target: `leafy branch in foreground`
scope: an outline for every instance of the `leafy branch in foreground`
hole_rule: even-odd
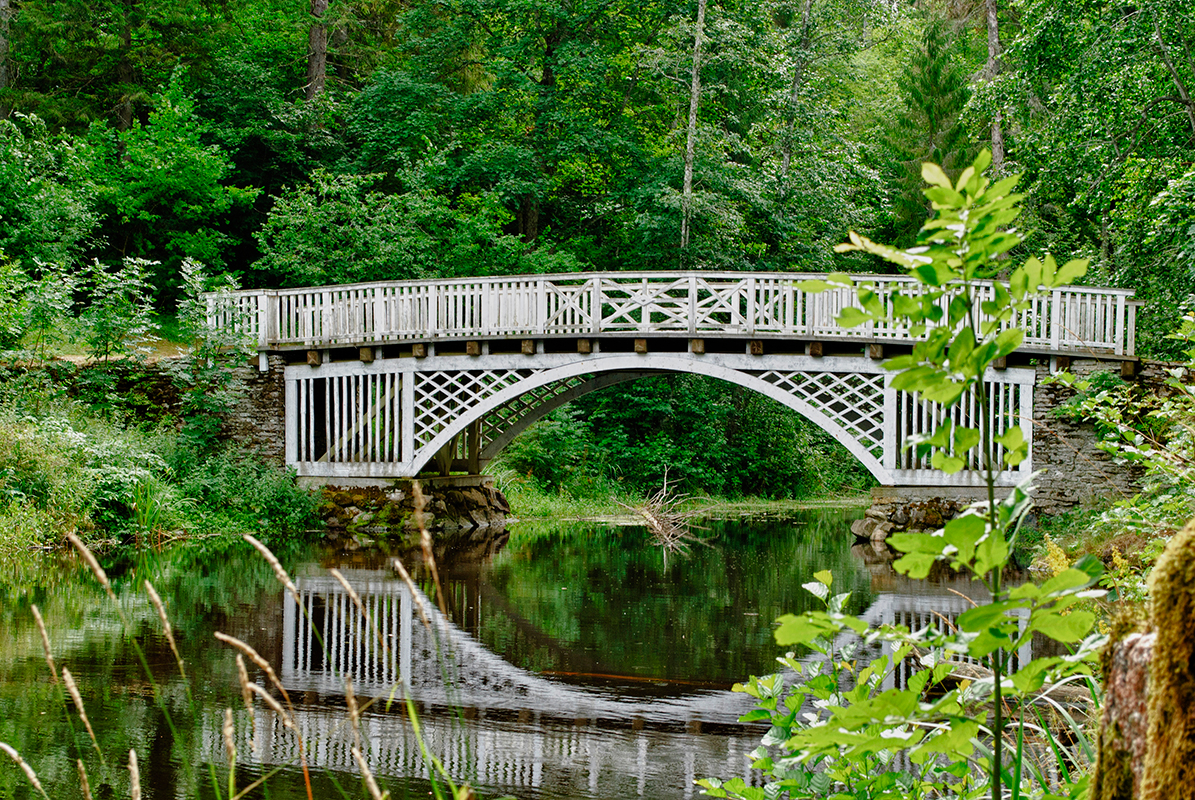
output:
[[[1003,471],[1028,457],[1028,441],[1020,424],[995,434],[987,385],[994,362],[1015,352],[1025,338],[1020,323],[1037,296],[1082,277],[1088,264],[1080,259],[1059,266],[1051,256],[1032,257],[1010,271],[1007,283],[991,280],[1011,266],[1006,256],[1022,239],[1012,226],[1021,210],[1016,175],[992,184],[984,174],[991,156],[983,151],[953,184],[936,164],[923,164],[926,193],[937,215],[923,226],[916,247],[898,250],[854,233],[837,251],[866,251],[904,268],[917,283],[885,301],[872,282],[840,273],[799,285],[806,291],[853,288],[860,307],[844,309],[837,322],[849,327],[871,322],[905,328],[920,338],[909,354],[886,360],[892,387],[948,409],[967,396],[976,402],[975,426],[947,421],[913,442],[919,456],[930,456],[934,467],[953,474],[964,468],[967,453],[977,448],[986,498],[933,534],[898,534],[887,542],[905,554],[893,564],[897,572],[924,579],[935,561],[969,573],[989,592],[992,602],[969,609],[943,628],[869,630],[865,624],[842,613],[842,600],[835,598],[825,611],[782,617],[775,635],[779,645],[808,647],[825,655],[834,678],[822,698],[816,683],[794,686],[780,707],[783,686],[778,675],[736,688],[756,696],[773,727],[754,757],[771,780],[764,789],[705,781],[709,795],[763,799],[785,790],[793,797],[869,798],[947,792],[963,797],[1041,795],[1080,786],[1062,766],[1062,787],[1028,753],[1039,748],[1058,755],[1063,748],[1046,726],[1032,723],[1053,686],[1090,678],[1099,636],[1090,636],[1095,616],[1074,606],[1102,591],[1092,588],[1102,569],[1093,558],[1039,586],[1028,584],[1008,590],[1002,577],[1031,500],[1028,480],[998,502],[995,491]],[[870,645],[886,638],[900,643],[892,658],[915,654],[923,667],[902,686],[880,692],[876,668],[853,676],[854,689],[841,691],[832,648],[853,635]],[[1019,662],[1018,652],[1036,632],[1079,648],[1071,655]],[[893,772],[895,755],[903,751],[915,767],[914,776],[878,780],[877,771]],[[959,680],[962,659],[978,662],[984,670],[978,679]],[[824,599],[831,583],[825,575],[806,587]],[[793,654],[780,661],[802,676]],[[929,699],[926,689],[953,687]],[[947,778],[942,767],[965,764]],[[779,746],[783,754],[774,759],[768,747]],[[808,698],[816,710],[802,712]]]

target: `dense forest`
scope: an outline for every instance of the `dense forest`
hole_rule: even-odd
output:
[[[985,146],[993,153],[994,174],[1023,174],[1025,249],[1091,258],[1089,282],[1134,288],[1149,304],[1139,316],[1139,352],[1175,356],[1182,346],[1169,339],[1195,286],[1195,19],[1186,0],[1145,0],[1141,3],[969,0],[908,4],[861,0],[735,0],[627,3],[620,0],[312,0],[308,2],[188,0],[0,0],[0,293],[58,292],[60,306],[82,307],[115,276],[138,281],[167,314],[183,290],[182,265],[192,260],[249,288],[363,280],[624,269],[881,270],[880,262],[832,252],[848,229],[908,245],[928,213],[918,166],[927,159],[957,171]],[[558,414],[540,438],[562,437],[576,446],[540,473],[548,486],[568,481],[551,470],[586,463],[597,446],[606,478],[627,472],[616,462],[646,464],[641,481],[657,485],[666,465],[703,490],[790,494],[799,457],[783,469],[716,475],[681,424],[642,424],[638,438],[605,424],[622,408],[629,419],[678,418],[705,393],[717,394],[715,418],[740,421],[746,399],[731,389],[678,379],[611,391],[622,401],[593,399],[582,415]],[[761,441],[798,440],[799,417],[776,421],[776,413],[758,414],[758,430],[718,429],[714,451],[749,454]],[[31,330],[9,303],[4,320],[11,341]],[[519,470],[535,465],[535,450],[520,453]]]

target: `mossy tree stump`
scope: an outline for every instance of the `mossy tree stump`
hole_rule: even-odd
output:
[[[1149,578],[1152,625],[1156,637],[1153,649],[1149,681],[1147,746],[1141,795],[1146,800],[1176,800],[1195,797],[1195,520],[1171,538]]]

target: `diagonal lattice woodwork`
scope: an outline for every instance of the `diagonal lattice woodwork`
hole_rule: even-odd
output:
[[[714,281],[700,277],[695,279],[696,287],[693,303],[697,326],[724,326],[728,329],[735,330],[743,327],[745,321],[742,307],[744,299],[742,288],[738,282]]]
[[[541,371],[537,369],[498,369],[494,370],[478,370],[440,371],[416,373],[414,384],[414,438],[417,449],[425,446],[444,428],[491,396]]]
[[[538,409],[553,398],[564,394],[585,383],[594,376],[582,375],[565,379],[533,389],[498,407],[485,416],[481,423],[481,440],[483,449],[526,416],[536,413]]]
[[[688,304],[689,281],[684,278],[662,282],[651,282],[644,279],[631,283],[625,279],[605,278],[601,282],[603,306],[601,316],[602,327],[609,330],[685,330],[689,329]]]
[[[884,378],[882,374],[785,372],[767,371],[754,374],[761,379],[806,402],[833,420],[863,444],[866,449],[878,455],[883,444]]]

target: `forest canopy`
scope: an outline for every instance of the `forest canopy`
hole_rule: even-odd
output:
[[[910,244],[931,208],[921,191],[920,163],[933,160],[953,175],[983,147],[992,150],[994,175],[1023,174],[1025,250],[1091,259],[1087,282],[1134,288],[1147,306],[1138,314],[1138,353],[1177,357],[1182,345],[1170,338],[1195,292],[1195,21],[1187,0],[1063,3],[1059,0],[648,0],[248,0],[230,4],[201,0],[0,0],[0,296],[15,296],[21,286],[64,287],[58,276],[116,274],[134,263],[159,309],[170,312],[183,287],[183,263],[201,263],[216,280],[231,276],[248,288],[372,280],[627,269],[882,271],[878,260],[832,250],[850,229],[877,240]],[[583,432],[565,415],[554,430],[571,441],[610,439],[602,425],[589,420]],[[745,473],[724,479],[746,491],[755,478]],[[632,453],[646,444],[631,440],[605,452]],[[676,465],[678,445],[652,463]],[[743,399],[719,394],[728,409]]]

